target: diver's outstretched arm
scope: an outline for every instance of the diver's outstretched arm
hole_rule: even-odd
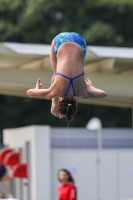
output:
[[[49,98],[48,99],[52,98],[49,94],[50,90],[49,92],[49,89],[38,89],[34,88],[36,89],[30,89],[26,92],[28,96],[33,96],[31,97],[36,96],[36,97],[39,96],[37,97],[41,96],[45,98]]]
[[[40,82],[40,77],[37,81],[36,85],[34,89],[30,89],[26,92],[28,96],[41,96],[45,98],[52,98],[55,97],[51,95],[50,89],[41,89],[41,88],[43,84],[41,83]]]
[[[105,92],[102,90],[94,87],[90,79],[88,77],[86,83],[88,90],[89,88],[88,93],[88,97],[91,98],[105,98],[107,96],[106,92]]]

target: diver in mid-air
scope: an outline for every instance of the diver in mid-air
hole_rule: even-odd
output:
[[[60,118],[65,117],[68,123],[73,119],[76,112],[76,97],[87,99],[92,98],[106,98],[106,93],[102,90],[94,87],[90,79],[84,80],[84,72],[83,61],[86,54],[86,43],[84,39],[80,34],[73,32],[64,32],[57,35],[53,40],[51,46],[50,58],[53,71],[53,75],[51,80],[51,84],[50,88],[46,89],[41,89],[42,85],[39,78],[34,89],[30,89],[26,92],[28,96],[41,96],[45,98],[52,99],[51,112],[55,116]]]

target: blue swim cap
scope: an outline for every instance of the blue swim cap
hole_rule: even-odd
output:
[[[3,163],[0,162],[0,179],[4,176],[7,170],[6,169],[6,168]]]

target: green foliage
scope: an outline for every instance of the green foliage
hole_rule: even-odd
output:
[[[55,35],[60,32],[67,31],[73,31],[78,32],[84,36],[86,40],[88,45],[122,46],[126,46],[133,47],[133,25],[132,21],[133,17],[133,1],[129,0],[75,0],[71,1],[71,0],[64,1],[60,0],[26,0],[22,1],[14,0],[0,0],[0,41],[6,41],[30,43],[45,43],[50,44]],[[31,4],[26,4],[27,1],[31,2]]]
[[[6,41],[28,43],[41,43],[50,44],[55,35],[64,31],[71,31],[78,32],[84,36],[88,45],[115,46],[122,46],[133,47],[133,25],[132,21],[133,17],[133,0],[64,0],[12,0],[0,0],[0,41],[2,42]],[[66,126],[65,120],[61,120],[51,115],[50,110],[51,102],[47,100],[41,100],[29,98],[12,97],[4,96],[0,96],[0,129],[24,126],[34,124],[47,124],[51,126]],[[92,117],[99,117],[102,121],[103,127],[131,127],[131,109],[126,109],[79,104],[77,113],[74,122],[69,125],[72,126],[79,126],[85,127],[88,120]],[[29,4],[25,3],[29,1]]]
[[[51,103],[52,102],[48,100],[44,100],[29,98],[27,98],[3,96],[1,94],[0,99],[0,114],[1,112],[0,121],[0,130],[7,128],[19,127],[23,126],[32,125],[48,125],[56,127],[64,127],[67,125],[65,119],[61,119],[57,118],[50,113]],[[103,127],[131,127],[132,122],[131,121],[131,109],[117,108],[100,106],[84,104],[78,104],[78,108],[75,117],[74,121],[70,123],[70,127],[85,127],[88,121],[93,117],[97,117],[101,119]]]

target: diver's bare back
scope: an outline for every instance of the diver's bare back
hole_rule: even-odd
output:
[[[57,56],[57,70],[62,74],[70,78],[76,77],[84,71],[83,64],[83,53],[82,49],[78,44],[71,42],[67,42],[63,44],[59,47],[59,48]],[[61,76],[56,75],[53,83],[51,87],[51,89],[53,88],[55,92],[56,96],[64,96],[64,95],[69,83],[69,80]],[[84,79],[84,75],[79,77],[72,81],[74,86],[76,96],[84,96],[87,92],[87,87]],[[73,91],[71,86],[67,94],[67,96],[73,96]]]

